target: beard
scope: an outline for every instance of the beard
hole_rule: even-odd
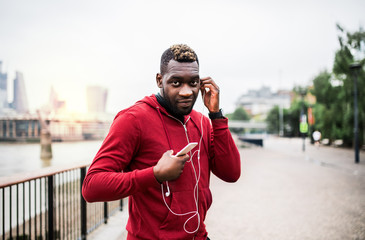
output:
[[[165,96],[168,96],[165,92],[163,88],[162,89],[163,96],[169,109],[166,110],[170,111],[174,116],[182,116],[190,114],[192,110],[196,100],[196,96],[193,97],[192,103],[190,107],[188,108],[179,109],[176,103],[176,101],[174,105],[169,98]]]

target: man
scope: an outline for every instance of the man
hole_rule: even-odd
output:
[[[124,198],[129,196],[129,217],[127,225],[128,239],[208,239],[204,221],[206,213],[212,202],[212,197],[209,188],[210,171],[226,182],[236,182],[240,176],[240,156],[228,129],[227,120],[222,114],[219,105],[219,88],[211,77],[199,78],[199,64],[197,56],[189,46],[181,45],[174,45],[165,51],[161,58],[160,72],[156,76],[157,86],[161,89],[159,94],[146,97],[139,101],[134,105],[118,113],[114,120],[109,132],[89,169],[83,184],[83,196],[88,202],[101,201],[110,201]],[[208,109],[210,119],[192,109],[199,92],[201,90],[204,103]],[[173,156],[191,141],[199,143],[190,153],[182,156]]]
[[[314,141],[316,146],[319,146],[319,142],[321,138],[321,133],[317,130],[315,130],[312,135]]]

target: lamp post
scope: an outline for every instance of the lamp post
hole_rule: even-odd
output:
[[[358,104],[357,91],[358,71],[361,67],[361,64],[359,63],[354,63],[350,65],[350,70],[352,70],[354,79],[354,134],[355,154],[355,163],[359,163],[359,148],[358,129]]]
[[[282,104],[280,104],[279,109],[279,136],[282,137],[284,136],[284,125],[283,112],[283,108]]]
[[[306,90],[304,88],[300,88],[300,92],[302,103],[301,101],[300,119],[300,130],[299,128],[301,135],[302,133],[303,142],[302,147],[302,151],[305,152],[305,141],[306,135],[308,131],[307,117],[305,113],[304,112],[304,98],[306,94]]]

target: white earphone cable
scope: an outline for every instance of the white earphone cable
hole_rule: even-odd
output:
[[[200,226],[199,202],[199,182],[201,174],[200,161],[201,143],[204,135],[203,122],[203,117],[204,107],[203,110],[201,114],[201,119],[200,123],[201,129],[201,135],[198,146],[199,146],[198,150],[196,150],[191,154],[190,159],[186,162],[190,162],[193,170],[196,182],[195,184],[193,193],[194,197],[194,201],[196,206],[196,210],[184,213],[175,213],[168,205],[166,201],[163,186],[163,184],[161,184],[161,191],[163,200],[166,206],[171,213],[177,216],[183,216],[191,214],[194,214],[186,220],[183,226],[184,231],[189,234],[193,234],[193,233],[197,232]],[[186,225],[189,221],[195,217],[196,216],[198,217],[198,221],[197,228],[193,231],[189,231],[186,229]],[[197,152],[198,175],[194,166],[193,157]],[[167,192],[166,193],[166,197],[169,197],[171,193],[169,188],[168,181],[166,181]],[[203,102],[204,100],[205,92],[204,94],[203,92]]]

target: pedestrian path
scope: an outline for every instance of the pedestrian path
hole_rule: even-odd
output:
[[[87,237],[88,240],[113,240],[126,239],[127,233],[125,229],[128,217],[127,208],[125,207],[123,211],[118,211],[112,216],[108,219],[108,223],[98,228]],[[126,201],[125,202],[124,206],[127,206]]]
[[[365,175],[357,175],[350,171],[343,171],[342,168],[347,167],[353,170],[364,171],[365,154],[361,153],[360,164],[354,165],[351,150],[327,148],[316,149],[312,146],[307,145],[306,152],[302,152],[301,139],[277,139],[265,139],[264,148],[241,149],[241,154],[243,170],[242,176],[236,184],[227,184],[213,177],[212,180],[213,204],[208,214],[206,223],[211,239],[270,240],[268,239],[321,240],[365,239]],[[337,168],[317,163],[316,161],[336,164]]]
[[[225,183],[213,176],[211,180],[211,188],[213,196],[213,203],[205,221],[210,239],[215,240],[229,240],[233,239],[246,240],[297,240],[335,240],[352,239],[360,240],[365,239],[365,155],[363,151],[360,156],[360,164],[353,164],[353,150],[325,147],[316,148],[306,142],[306,152],[302,152],[301,139],[267,138],[264,142],[264,147],[240,148],[242,163],[242,175],[237,183]],[[128,214],[124,211],[118,213],[110,219],[108,224],[96,231],[89,239],[126,239],[125,226]]]

